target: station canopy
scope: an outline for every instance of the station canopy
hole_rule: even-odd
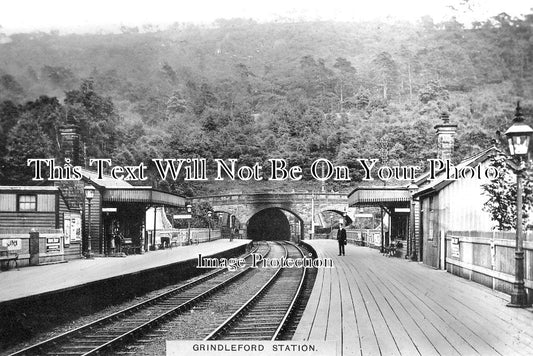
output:
[[[169,206],[182,207],[186,205],[186,198],[182,196],[168,192],[158,190],[148,186],[134,186],[123,180],[115,179],[109,176],[103,175],[99,180],[97,173],[83,168],[81,173],[85,180],[92,184],[100,190],[104,202],[119,203],[137,203],[151,205],[164,205]]]
[[[348,202],[350,207],[359,206],[371,206],[389,208],[389,209],[396,208],[410,208],[410,195],[407,187],[395,186],[385,187],[387,186],[368,186],[366,187],[359,187],[354,189],[348,196]]]

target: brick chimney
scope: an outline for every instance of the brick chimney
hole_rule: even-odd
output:
[[[454,138],[456,134],[457,128],[457,124],[449,124],[449,115],[446,113],[442,113],[441,118],[443,121],[443,123],[435,126],[437,138],[438,158],[442,160],[451,160],[453,156],[454,144]]]
[[[79,130],[78,126],[73,124],[70,124],[60,127],[61,145],[61,154],[63,159],[70,158],[70,164],[77,166],[84,166],[84,157],[82,148],[82,144],[80,139]]]

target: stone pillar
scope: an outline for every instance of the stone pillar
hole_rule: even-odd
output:
[[[451,160],[453,156],[454,144],[454,138],[456,134],[457,128],[457,124],[449,124],[449,117],[447,113],[443,113],[441,116],[443,123],[435,126],[437,138],[438,158],[444,161],[447,160]]]
[[[247,239],[247,223],[241,223],[240,227],[240,231],[242,231],[242,233],[241,238],[246,239]]]
[[[40,251],[39,244],[39,232],[35,231],[32,231],[28,234],[30,235],[29,244],[29,249],[30,257],[29,264],[33,266],[34,265],[39,265],[39,255]]]
[[[312,228],[312,225],[310,221],[308,222],[304,222],[304,231],[303,235],[305,239],[312,239],[313,237],[310,232],[311,232]]]

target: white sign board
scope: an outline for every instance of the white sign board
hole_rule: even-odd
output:
[[[67,247],[72,242],[81,241],[81,215],[78,213],[68,213],[64,215],[64,243]]]
[[[178,215],[173,215],[173,218],[177,220],[178,219],[191,219],[192,217],[192,215],[190,214],[176,214]]]
[[[20,250],[22,245],[21,239],[2,239],[2,246],[7,248],[9,251],[16,250]]]
[[[460,257],[460,248],[459,239],[457,238],[452,238],[451,241],[451,257],[455,259],[459,259]]]

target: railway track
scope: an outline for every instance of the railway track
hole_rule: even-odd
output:
[[[306,268],[279,268],[276,272],[264,286],[240,308],[203,340],[218,340],[222,339],[235,340],[277,340],[287,326],[287,322],[294,311],[297,299],[302,292],[306,273]],[[285,243],[286,256],[292,258],[303,258],[303,253],[296,245]]]
[[[16,352],[11,355],[81,355],[104,354],[152,354],[159,353],[157,343],[169,339],[196,339],[209,335],[204,339],[234,339],[273,340],[278,339],[295,312],[296,300],[302,292],[306,272],[305,268],[252,268],[248,266],[230,273],[226,268],[214,270],[187,283],[160,294],[152,298],[83,326]],[[265,257],[270,253],[274,257],[301,258],[303,254],[299,248],[289,243],[268,243],[259,245],[259,253]],[[210,314],[208,318],[202,316],[202,312]]]
[[[122,310],[87,324],[18,351],[10,355],[89,355],[101,353],[112,349],[125,342],[141,337],[150,329],[174,316],[187,310],[211,295],[240,278],[250,271],[250,266],[243,269],[231,272],[224,268],[217,269],[178,287]],[[259,254],[266,256],[270,251],[270,245],[259,245]],[[249,259],[249,255],[244,257]]]

